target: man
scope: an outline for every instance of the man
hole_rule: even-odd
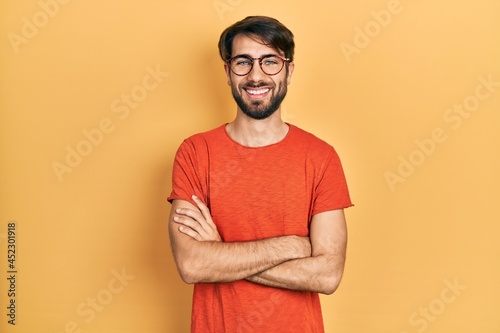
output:
[[[173,171],[173,189],[168,199],[172,204],[169,225],[170,239],[175,260],[182,280],[194,284],[191,332],[260,332],[324,332],[318,293],[330,294],[335,291],[343,275],[347,237],[346,224],[343,209],[352,206],[340,161],[333,148],[313,135],[281,120],[280,106],[292,78],[294,47],[293,34],[277,20],[260,16],[246,18],[226,29],[221,35],[219,49],[227,78],[237,105],[237,114],[233,121],[210,131],[192,136],[182,143],[176,155]]]

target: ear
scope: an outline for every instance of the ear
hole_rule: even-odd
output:
[[[294,62],[290,62],[288,65],[288,71],[287,80],[287,84],[288,86],[291,82],[291,78],[294,70]]]
[[[226,75],[226,79],[227,79],[226,81],[228,85],[231,85],[230,75],[230,71],[229,67],[227,63],[224,63],[224,68]]]

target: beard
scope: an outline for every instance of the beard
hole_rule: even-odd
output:
[[[259,120],[268,118],[278,110],[287,93],[287,85],[282,82],[278,83],[278,89],[276,93],[272,95],[269,102],[259,100],[247,102],[244,101],[242,95],[238,90],[232,83],[231,87],[232,93],[235,100],[238,106],[244,114],[253,119]],[[263,83],[259,84],[249,84],[243,85],[240,89],[240,91],[244,91],[244,88],[252,88],[257,89],[263,86],[266,86],[266,84]]]

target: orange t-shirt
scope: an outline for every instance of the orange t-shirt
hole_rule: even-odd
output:
[[[224,125],[213,130],[195,135],[185,140],[178,149],[174,162],[172,193],[167,200],[181,199],[192,202],[191,197],[194,193],[208,205],[217,228],[224,242],[249,241],[288,235],[308,236],[312,216],[318,213],[352,206],[340,160],[333,147],[311,134],[291,125],[285,138],[276,144],[255,148],[242,146],[229,137]],[[273,288],[241,280],[229,283],[196,284],[194,288],[191,331],[196,333],[283,332],[291,333],[324,332],[318,293]]]

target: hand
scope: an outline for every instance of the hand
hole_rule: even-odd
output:
[[[200,211],[186,208],[181,208],[176,210],[176,214],[173,219],[176,223],[180,224],[179,231],[198,241],[212,241],[221,242],[222,240],[218,232],[217,228],[212,219],[208,208],[200,199],[193,195],[192,198],[197,205]]]

